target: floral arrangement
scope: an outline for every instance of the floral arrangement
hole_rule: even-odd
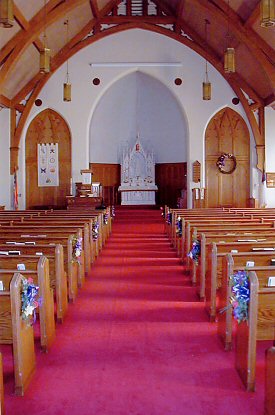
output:
[[[107,225],[108,223],[108,213],[104,213],[103,216],[103,221],[104,225]]]
[[[22,301],[21,310],[21,314],[22,318],[28,325],[32,326],[35,322],[36,320],[36,316],[35,309],[40,305],[40,301],[37,299],[39,288],[38,286],[34,285],[33,280],[32,278],[23,278],[22,280],[22,284],[21,303]]]
[[[73,249],[72,256],[72,262],[79,262],[79,257],[81,256],[82,248],[82,238],[78,238],[76,235],[73,237],[72,244]]]
[[[111,217],[114,218],[115,216],[115,206],[112,205],[111,210]]]
[[[200,241],[198,239],[194,239],[192,245],[192,247],[189,253],[188,252],[188,257],[189,257],[196,263],[198,263],[198,261],[200,254],[201,249],[200,245]]]
[[[176,225],[176,233],[178,237],[181,237],[182,235],[182,218],[180,216],[177,218]]]
[[[92,236],[93,240],[97,240],[99,236],[99,222],[97,221],[95,222],[93,222],[92,227]]]
[[[250,297],[250,293],[249,280],[247,271],[243,270],[240,270],[230,276],[231,288],[232,295],[230,299],[231,305],[233,309],[233,315],[236,320],[240,323],[248,320],[248,308]]]
[[[167,213],[166,219],[166,223],[169,225],[171,225],[172,221],[172,214],[169,210]]]
[[[229,153],[223,153],[218,159],[216,163],[217,166],[220,172],[224,174],[231,174],[236,168],[237,164],[236,159],[234,155]],[[227,170],[223,167],[225,167],[225,161],[228,159],[232,161],[232,166],[231,168]]]

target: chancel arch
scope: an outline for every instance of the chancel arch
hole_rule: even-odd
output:
[[[127,146],[132,147],[139,135],[141,144],[154,153],[156,165],[156,181],[158,185],[157,202],[175,205],[177,197],[181,196],[181,190],[186,189],[186,174],[188,131],[187,123],[183,110],[174,95],[166,85],[156,78],[142,71],[134,71],[113,83],[100,99],[95,109],[91,119],[89,135],[90,163],[94,172],[93,179],[100,182],[105,186],[120,186],[120,166],[123,148]],[[110,165],[112,168],[113,180],[110,176]]]
[[[31,122],[26,135],[25,152],[26,156],[25,160],[26,174],[26,208],[31,208],[36,206],[55,207],[66,207],[66,195],[70,194],[71,164],[71,134],[68,126],[66,122],[60,114],[53,110],[48,108],[38,114]],[[58,186],[43,184],[38,185],[38,178],[39,174],[38,169],[38,144],[58,144],[58,164],[54,164],[54,168],[46,167],[50,169],[58,169],[56,176],[58,179]],[[49,162],[54,161],[54,158]]]
[[[206,168],[206,207],[218,207],[222,206],[235,207],[244,207],[249,206],[250,190],[250,138],[248,129],[246,124],[242,117],[236,112],[229,108],[224,108],[212,117],[207,127],[205,135],[205,152],[206,158],[205,162]]]

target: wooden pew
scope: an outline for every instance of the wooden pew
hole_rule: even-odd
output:
[[[36,227],[23,225],[19,227],[15,227],[5,226],[0,227],[0,236],[12,237],[17,238],[15,237],[35,238],[38,236],[44,236],[45,238],[49,236],[54,239],[60,236],[64,237],[68,237],[72,234],[76,235],[76,238],[80,239],[83,243],[83,247],[81,255],[78,259],[78,281],[80,288],[85,280],[85,251],[90,252],[90,246],[89,233],[87,233],[87,227],[83,238],[83,233],[81,227],[74,226],[69,225],[60,227],[53,226],[34,225]]]
[[[226,254],[223,258],[223,265],[221,286],[217,293],[218,299],[217,298],[218,308],[217,312],[218,322],[218,334],[222,341],[226,350],[230,350],[232,347],[232,311],[230,305],[231,292],[230,277],[232,275],[238,270],[254,270],[257,274],[259,278],[265,278],[275,275],[275,267],[270,265],[270,261],[275,257],[267,253],[260,253],[256,253],[257,257],[249,255],[252,253]],[[251,261],[255,261],[255,265],[252,267],[246,267],[247,260]],[[220,310],[226,310],[221,313]]]
[[[93,220],[94,221],[98,222],[99,226],[99,237],[96,243],[97,245],[98,252],[101,251],[104,243],[103,242],[105,238],[104,235],[105,230],[106,232],[106,228],[107,227],[103,226],[103,213],[100,211],[85,210],[81,209],[81,210],[76,209],[78,210],[72,209],[74,210],[63,211],[59,211],[59,210],[51,212],[49,215],[56,217],[61,217],[65,216],[71,218],[69,219],[78,218],[88,218]]]
[[[43,255],[47,257],[49,261],[50,279],[50,287],[54,290],[55,294],[57,321],[58,323],[62,323],[67,312],[68,308],[68,288],[67,275],[64,266],[64,257],[63,246],[60,244],[52,245],[38,244],[27,244],[19,242],[17,245],[0,244],[0,258],[6,255],[13,256],[15,252],[19,253],[21,254],[15,256],[20,263],[20,255],[38,255],[37,256]]]
[[[186,223],[185,228],[185,235],[183,247],[183,254],[185,258],[190,251],[193,238],[197,239],[197,236],[201,233],[214,233],[222,235],[227,234],[232,234],[236,233],[246,235],[248,236],[250,234],[262,232],[263,234],[275,232],[275,227],[273,227],[273,222],[269,224],[253,223],[254,222],[248,223],[250,222],[240,224],[228,223],[221,223],[223,224],[217,222],[209,225],[204,225],[190,226],[190,223]]]
[[[79,267],[78,263],[73,260],[73,243],[74,235],[72,234],[68,236],[67,235],[57,234],[30,234],[29,236],[25,235],[22,236],[21,233],[15,235],[14,232],[7,240],[7,235],[3,236],[0,231],[0,244],[5,244],[8,246],[12,246],[12,249],[16,248],[16,244],[20,244],[19,247],[23,243],[27,244],[30,243],[37,245],[41,244],[45,244],[54,246],[57,244],[63,245],[64,261],[66,268],[68,284],[68,293],[69,301],[74,302],[76,298],[78,290],[78,285],[81,285],[82,273],[80,272],[81,268]]]
[[[250,284],[249,319],[248,320],[237,325],[235,348],[235,366],[245,386],[248,391],[255,391],[256,349],[257,340],[274,340],[275,338],[274,326],[275,320],[275,287],[267,287],[267,278],[258,278],[255,271],[248,272]]]
[[[217,290],[221,287],[222,281],[223,269],[224,265],[222,261],[226,254],[231,252],[233,255],[245,253],[248,257],[248,258],[253,257],[255,258],[254,254],[263,254],[263,260],[267,257],[268,263],[257,263],[257,265],[269,265],[270,259],[271,257],[275,257],[275,242],[273,236],[271,241],[253,242],[245,241],[247,242],[234,242],[220,243],[212,242],[208,245],[207,262],[207,268],[205,276],[205,308],[210,317],[210,321],[215,321],[216,315],[216,302]],[[240,261],[244,261],[242,256]],[[200,276],[203,280],[203,275]],[[241,263],[243,266],[244,262]]]
[[[16,272],[11,279],[9,290],[4,291],[0,291],[0,344],[11,344],[13,347],[14,373],[15,379],[15,394],[23,396],[34,374],[36,365],[35,361],[34,338],[33,327],[28,325],[22,320],[21,313],[21,298],[22,274]]]
[[[13,274],[17,271],[17,263],[25,263],[26,267],[26,270],[20,270],[21,275],[31,275],[34,281],[39,287],[39,296],[43,299],[39,308],[40,340],[41,348],[46,353],[55,339],[55,330],[54,307],[53,291],[50,287],[49,266],[49,260],[44,256],[39,257],[35,256],[23,256],[19,257],[3,256],[0,259],[0,278],[6,290],[9,286]]]
[[[265,359],[266,363],[265,378],[265,415],[275,415],[275,392],[274,394],[275,388],[275,348],[274,346],[266,350],[266,354]]]
[[[240,244],[239,249],[244,251],[251,251],[255,245],[263,249],[266,247],[271,247],[273,241],[275,247],[275,232],[273,231],[264,234],[260,231],[249,235],[249,239],[240,233],[231,234],[231,233],[220,235],[221,234],[205,233],[201,233],[196,236],[200,244],[200,257],[197,265],[193,263],[192,270],[192,283],[197,286],[197,291],[200,299],[204,299],[205,295],[205,282],[207,277],[208,261],[210,260],[212,265],[215,263],[213,256],[216,252],[213,252],[211,243],[216,243],[217,252],[229,252],[233,249],[238,249],[238,247],[234,244]],[[231,248],[232,243],[236,246]],[[209,275],[211,275],[211,271],[209,271]],[[245,247],[247,244],[247,250]]]

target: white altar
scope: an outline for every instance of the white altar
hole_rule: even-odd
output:
[[[146,152],[138,139],[132,149],[127,149],[123,151],[121,167],[121,184],[118,189],[121,193],[121,205],[155,205],[155,193],[158,189],[155,183],[155,166],[153,152]]]

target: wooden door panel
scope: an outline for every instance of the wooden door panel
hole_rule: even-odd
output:
[[[71,138],[69,129],[65,120],[57,113],[50,109],[46,109],[37,115],[31,123],[27,131],[25,151],[26,153],[25,163],[26,167],[26,208],[38,206],[43,206],[66,207],[66,195],[69,195],[70,191],[71,167]],[[58,143],[59,153],[59,186],[53,187],[38,187],[37,144],[42,143]]]
[[[207,191],[206,206],[209,207],[228,206],[243,207],[248,206],[250,190],[250,139],[247,127],[240,115],[231,109],[225,108],[213,117],[207,128],[205,136],[205,150],[206,158],[205,162],[206,170],[206,187]],[[236,158],[237,164],[235,171],[230,174],[225,174],[220,172],[216,164],[217,160],[223,153],[233,154]]]

